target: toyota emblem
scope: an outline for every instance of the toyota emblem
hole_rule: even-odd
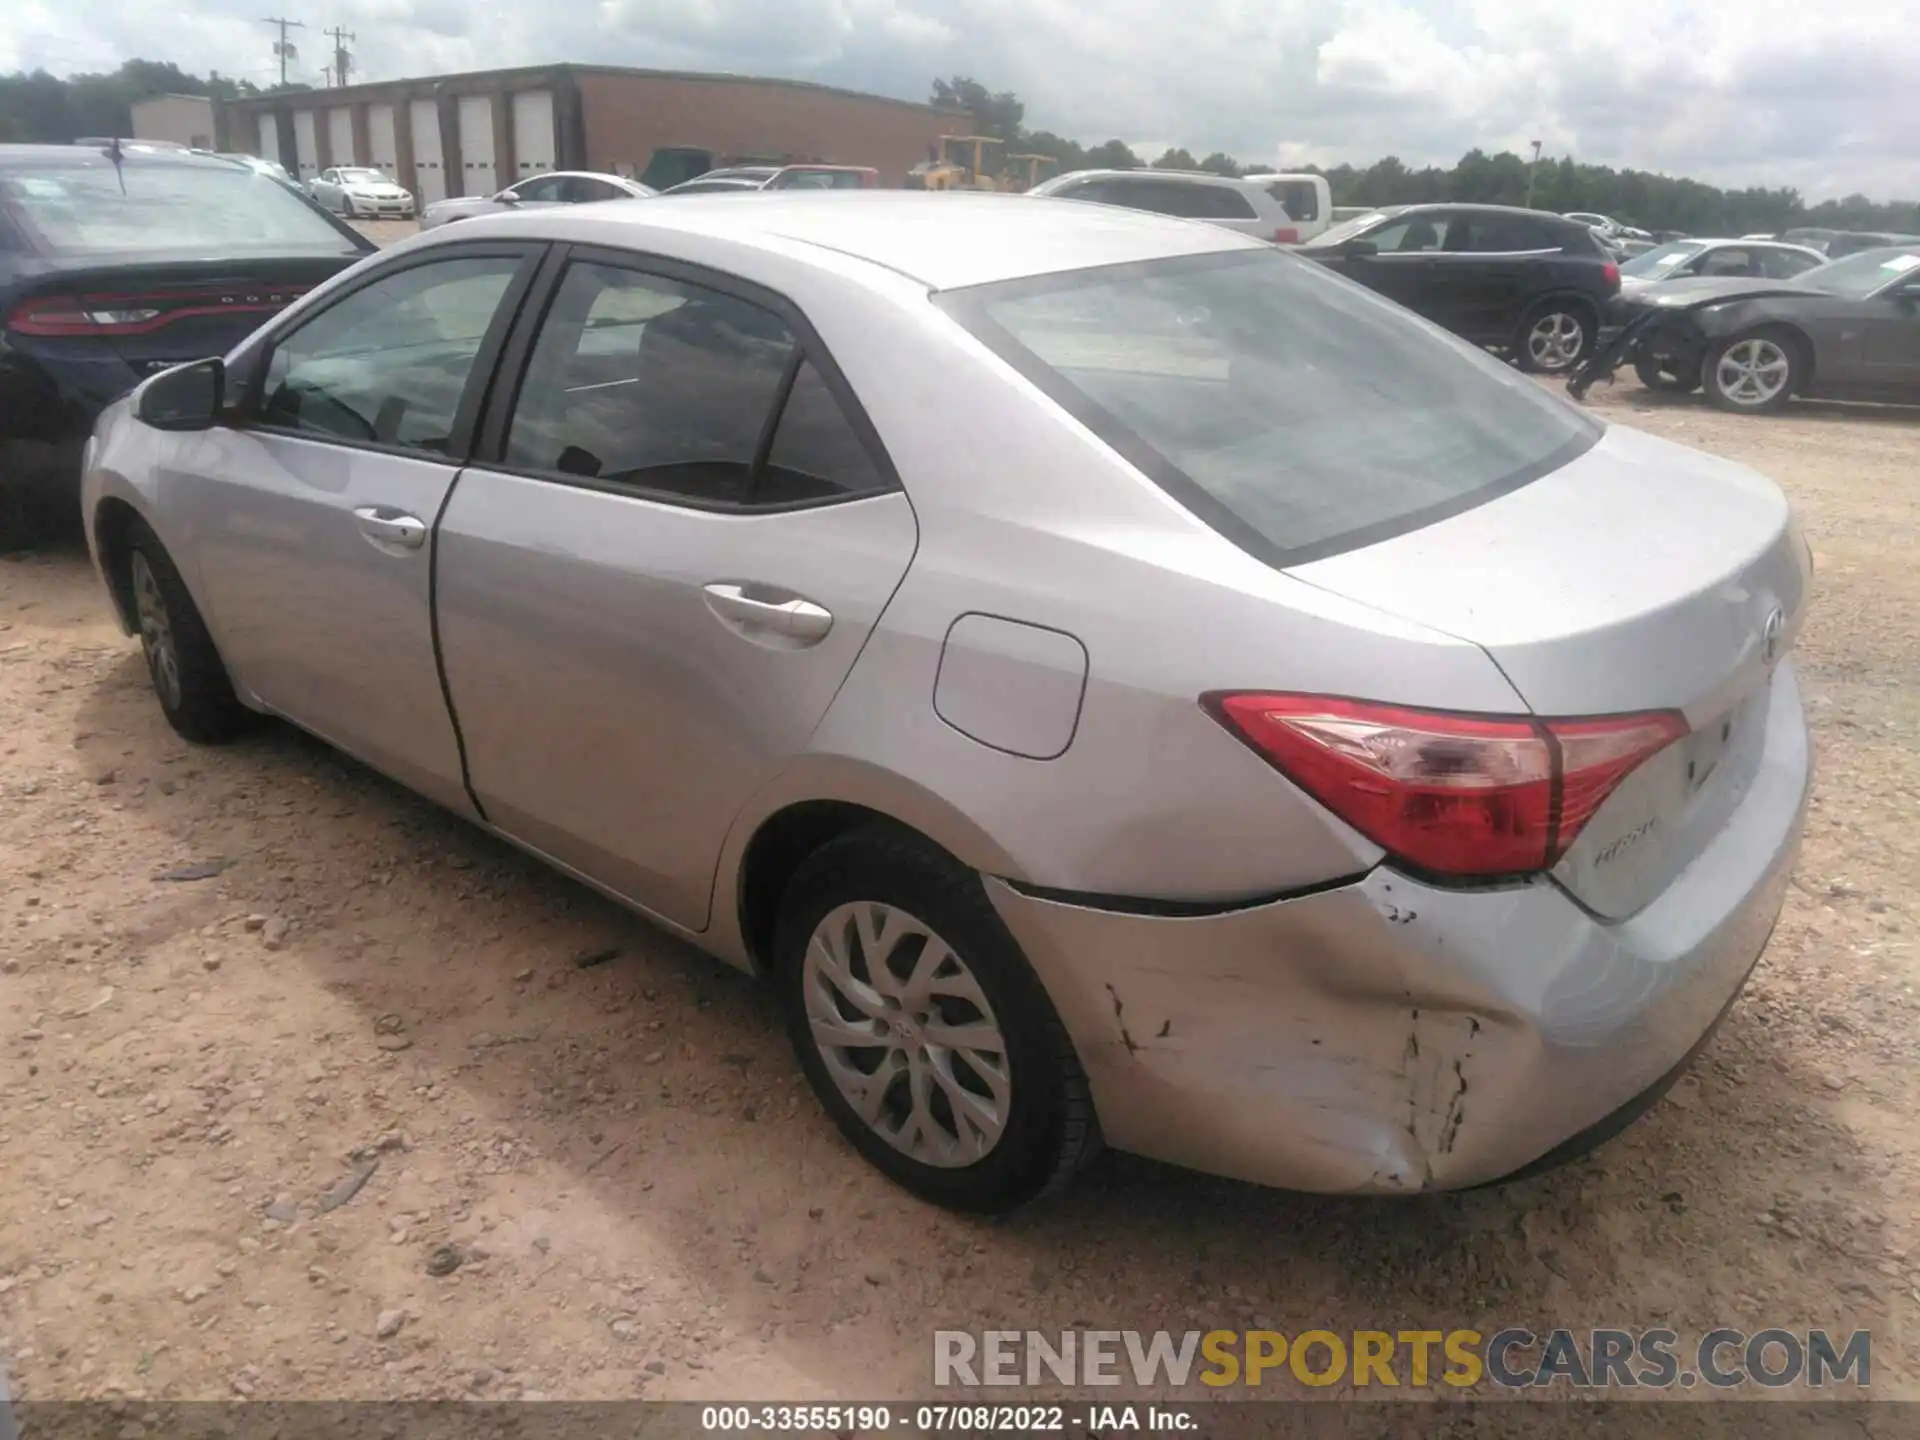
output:
[[[1770,665],[1778,659],[1784,635],[1786,619],[1784,610],[1776,606],[1767,617],[1763,630],[1763,662]]]

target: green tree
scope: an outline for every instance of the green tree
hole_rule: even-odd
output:
[[[1236,160],[1222,152],[1217,151],[1210,154],[1200,161],[1197,168],[1230,178],[1236,178],[1244,173]]]
[[[1142,162],[1122,140],[1110,139],[1088,150],[1085,156],[1087,168],[1116,169],[1129,169],[1140,168]]]
[[[932,93],[932,104],[967,110],[973,117],[974,133],[997,137],[1009,143],[1018,140],[1022,132],[1025,105],[1011,92],[991,92],[983,85],[969,77],[956,76],[946,79],[934,79]]]
[[[1199,162],[1185,148],[1169,148],[1152,162],[1153,168],[1192,171],[1200,168]]]

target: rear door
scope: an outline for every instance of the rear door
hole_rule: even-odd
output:
[[[1539,289],[1544,263],[1560,250],[1547,228],[1525,217],[1467,211],[1453,218],[1445,242],[1447,260],[1438,274],[1454,319],[1447,322],[1461,334],[1483,342],[1503,342],[1513,338],[1531,295]]]
[[[784,300],[732,278],[670,262],[582,248],[565,260],[538,325],[523,323],[507,362],[522,378],[489,413],[480,445],[487,459],[464,473],[440,524],[436,607],[448,690],[465,742],[471,784],[488,820],[513,837],[677,924],[704,928],[721,841],[742,803],[805,746],[906,569],[918,538],[912,512],[861,409],[802,316]]]
[[[274,336],[237,426],[177,437],[165,476],[170,514],[185,528],[223,655],[240,683],[276,711],[440,802],[471,813],[436,665],[430,614],[431,531],[459,469],[483,386],[538,257],[538,246],[483,245],[433,248],[368,278]]]

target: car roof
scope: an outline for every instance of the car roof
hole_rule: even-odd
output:
[[[1111,178],[1148,179],[1161,179],[1225,185],[1258,185],[1285,177],[1274,171],[1238,177],[1223,176],[1214,172],[1155,168],[1145,166],[1128,169],[1085,169],[1068,172],[1052,177],[1042,183],[1051,187],[1067,181]]]
[[[778,190],[748,193],[722,206],[665,193],[644,207],[617,202],[486,216],[452,228],[426,232],[424,243],[452,243],[489,234],[521,235],[531,231],[553,238],[614,246],[646,246],[648,232],[668,231],[788,254],[802,246],[854,257],[938,290],[1101,266],[1241,249],[1271,251],[1265,243],[1214,225],[1068,200],[1005,194],[868,190]]]

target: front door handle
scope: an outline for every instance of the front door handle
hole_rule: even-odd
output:
[[[715,582],[704,586],[707,605],[722,619],[743,627],[773,633],[803,644],[812,644],[824,639],[832,628],[833,618],[828,610],[802,597],[761,587],[728,582]]]
[[[353,513],[363,533],[373,540],[409,549],[418,549],[424,544],[428,531],[427,524],[415,516],[388,506],[358,506]]]

